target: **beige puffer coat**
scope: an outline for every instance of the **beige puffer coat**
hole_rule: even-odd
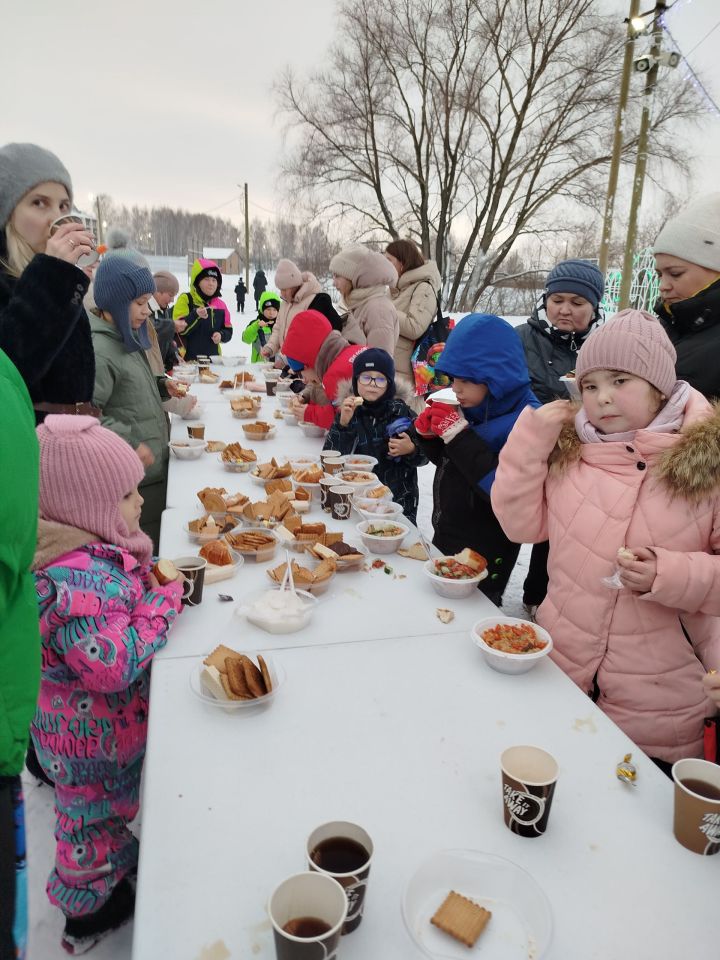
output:
[[[399,328],[399,338],[394,354],[396,372],[412,378],[411,356],[416,340],[422,336],[436,317],[437,311],[437,296],[441,288],[442,283],[439,271],[434,261],[430,260],[418,268],[403,272],[399,279],[397,287],[390,291],[392,302],[398,314]]]
[[[301,275],[303,282],[295,294],[291,302],[282,301],[271,335],[266,345],[271,348],[272,352],[271,356],[278,352],[286,336],[292,320],[299,312],[309,309],[312,302],[318,293],[322,292],[322,288],[316,277],[311,272],[303,272]]]

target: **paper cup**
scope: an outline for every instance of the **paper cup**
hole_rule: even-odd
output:
[[[280,884],[271,895],[268,905],[268,911],[273,929],[277,960],[336,960],[341,931],[347,915],[348,903],[343,887],[329,875],[317,872],[307,872],[291,876]]]
[[[345,460],[341,457],[336,458],[328,458],[323,460],[323,466],[327,474],[334,475],[339,473],[345,468]]]
[[[182,599],[183,605],[199,605],[202,601],[205,573],[207,565],[205,558],[196,556],[184,557],[173,560],[173,562],[178,571],[184,575],[185,579],[192,584],[192,589]]]
[[[358,927],[362,919],[366,890],[374,848],[373,841],[363,828],[354,823],[342,821],[332,821],[315,829],[308,838],[306,849],[309,869],[332,877],[344,887],[348,903],[347,917],[342,929],[343,936]]]
[[[503,810],[505,824],[512,832],[525,837],[535,837],[545,834],[558,773],[558,764],[552,755],[539,747],[522,745],[508,748],[501,755]]]
[[[677,761],[672,768],[672,774],[675,785],[674,810],[674,834],[679,843],[689,850],[702,855],[714,855],[720,851],[720,766],[708,761],[690,758]]]
[[[320,504],[322,510],[329,513],[331,512],[331,506],[328,500],[329,492],[332,487],[338,485],[337,480],[334,476],[326,477],[321,478],[319,482]]]
[[[194,439],[204,439],[205,435],[205,423],[194,423],[192,424],[188,424],[187,429],[188,437]]]
[[[338,485],[330,487],[327,497],[327,503],[329,503],[331,515],[335,520],[347,520],[350,516],[352,508],[352,497],[355,493],[354,488],[348,486]]]

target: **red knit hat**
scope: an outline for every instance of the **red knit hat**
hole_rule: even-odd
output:
[[[656,318],[644,311],[628,309],[618,313],[588,337],[578,353],[575,373],[578,383],[590,372],[598,370],[615,370],[630,373],[647,381],[667,397],[671,395],[677,379],[675,368],[676,352],[665,330]]]
[[[301,362],[304,367],[313,367],[321,347],[333,329],[329,321],[323,314],[316,310],[311,309],[299,312],[291,322],[281,349],[283,355],[297,361]]]
[[[120,436],[101,426],[98,419],[89,416],[49,415],[37,429],[40,448],[40,489],[39,504],[41,517],[90,532],[104,542],[125,548],[141,562],[146,562],[152,554],[152,540],[140,530],[131,534],[118,508],[120,500],[137,486],[144,478],[144,467],[137,454]]]

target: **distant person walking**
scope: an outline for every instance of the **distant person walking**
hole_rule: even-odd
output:
[[[254,296],[256,307],[259,311],[259,300],[261,295],[267,288],[267,278],[262,268],[259,268],[256,272],[253,279]]]
[[[234,290],[236,296],[238,313],[244,313],[244,309],[247,292],[247,288],[242,278],[239,278],[238,282],[235,287]]]

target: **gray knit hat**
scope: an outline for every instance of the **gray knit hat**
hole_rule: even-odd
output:
[[[672,255],[686,261],[720,273],[720,193],[713,193],[694,201],[675,217],[667,221],[660,232],[653,247],[653,253]]]
[[[548,293],[560,293],[575,294],[584,298],[596,309],[604,293],[604,278],[602,273],[596,265],[590,261],[579,259],[570,259],[561,262],[551,269],[547,276],[545,288]]]
[[[68,171],[55,154],[44,148],[31,143],[10,143],[0,148],[0,229],[4,229],[19,201],[33,188],[44,182],[58,182],[66,188],[71,202],[73,198],[72,182]]]

